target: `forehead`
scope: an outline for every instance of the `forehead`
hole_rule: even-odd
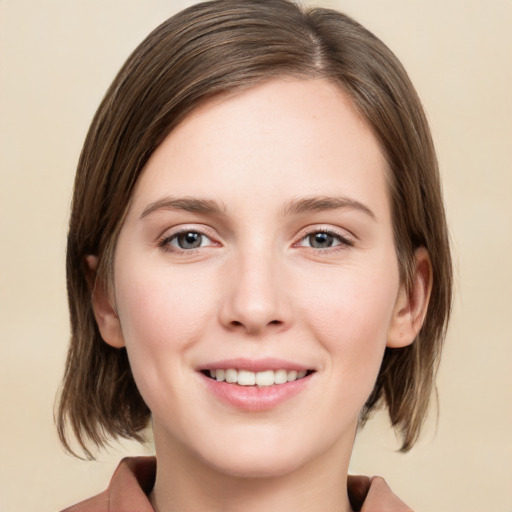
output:
[[[132,206],[140,212],[146,202],[158,194],[171,193],[175,195],[219,195],[228,199],[241,194],[275,194],[286,188],[287,195],[326,195],[339,194],[362,195],[364,188],[380,188],[386,196],[386,164],[379,144],[370,127],[357,111],[346,93],[338,86],[324,79],[282,79],[271,81],[247,90],[215,98],[196,109],[171,132],[150,158],[137,185]]]

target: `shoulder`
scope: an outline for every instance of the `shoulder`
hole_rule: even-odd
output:
[[[364,512],[413,512],[413,510],[409,507],[395,494],[392,491],[383,478],[379,477],[354,476],[350,475],[348,478],[348,492],[352,507],[357,511]]]
[[[98,495],[76,504],[61,511],[62,512],[109,512],[109,508],[108,489]]]
[[[117,512],[121,510],[125,512],[153,512],[148,496],[153,487],[156,473],[156,457],[135,457],[122,459],[116,470],[107,489],[103,492],[95,496],[63,510],[62,512]]]

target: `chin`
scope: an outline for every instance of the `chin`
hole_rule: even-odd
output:
[[[312,464],[328,450],[330,444],[324,444],[325,439],[318,439],[315,444],[310,437],[297,435],[297,430],[293,433],[280,431],[273,429],[252,430],[246,427],[238,436],[232,430],[229,435],[210,438],[210,442],[200,447],[196,454],[204,464],[208,466],[218,473],[231,477],[251,479],[279,478],[293,473],[308,465]]]
[[[271,455],[255,449],[255,453],[251,455],[243,454],[233,451],[229,457],[223,457],[221,461],[217,460],[203,460],[218,473],[231,477],[246,479],[266,479],[283,477],[295,472],[302,466],[303,462],[295,456],[287,456],[283,454],[277,454]]]

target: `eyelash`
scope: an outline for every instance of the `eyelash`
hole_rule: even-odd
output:
[[[161,237],[157,245],[163,250],[169,252],[181,254],[193,254],[198,250],[205,246],[200,245],[199,247],[195,248],[184,249],[171,244],[173,240],[177,240],[180,235],[195,234],[201,237],[206,238],[212,243],[207,246],[218,246],[219,244],[214,241],[212,236],[208,234],[203,230],[195,228],[186,229],[186,228],[173,233],[169,235],[167,234]]]
[[[182,229],[170,235],[165,235],[159,239],[158,246],[165,251],[180,254],[192,254],[203,247],[219,246],[220,244],[213,241],[213,237],[200,229],[192,229]],[[355,245],[353,240],[331,229],[311,228],[292,246],[296,247],[306,247],[311,249],[316,252],[323,253],[344,250]],[[186,235],[189,234],[195,234],[209,239],[211,243],[206,246],[201,245],[195,248],[184,249],[171,244],[173,240],[177,240],[180,235]],[[323,248],[301,245],[307,238],[318,234],[327,235],[332,237],[339,243],[329,247]]]
[[[346,249],[354,246],[354,241],[350,238],[337,232],[334,230],[327,228],[320,228],[316,227],[308,230],[300,239],[298,243],[294,244],[295,246],[304,247],[308,246],[299,245],[308,238],[317,234],[327,235],[331,236],[338,241],[338,244],[330,247],[324,248],[318,248],[309,246],[308,248],[312,249],[316,252],[320,252],[323,253],[328,252],[332,252]]]

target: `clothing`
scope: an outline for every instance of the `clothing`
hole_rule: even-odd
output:
[[[123,459],[114,473],[108,489],[98,495],[64,510],[61,512],[154,512],[148,497],[153,487],[156,473],[156,457],[135,457]],[[353,509],[362,512],[413,512],[390,489],[381,477],[348,476],[348,493]]]

